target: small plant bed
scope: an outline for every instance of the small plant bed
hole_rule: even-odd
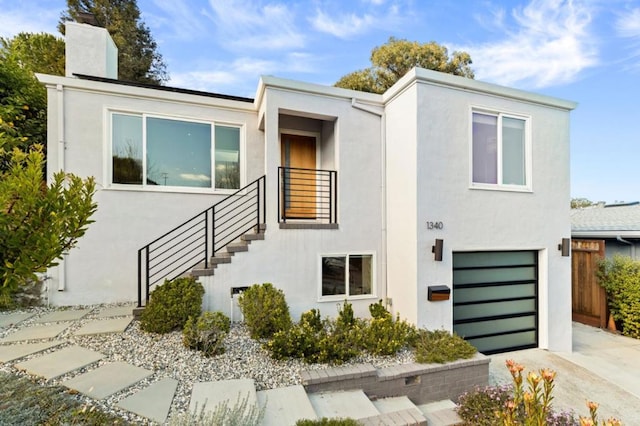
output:
[[[556,373],[548,369],[542,369],[537,372],[530,371],[524,379],[523,374],[524,367],[511,360],[507,360],[506,365],[512,377],[512,385],[479,387],[463,394],[459,397],[457,412],[467,426],[613,426],[622,426],[619,420],[612,418],[600,421],[597,414],[598,404],[588,401],[589,416],[577,416],[572,412],[557,412],[552,407],[554,383]]]
[[[239,303],[252,337],[260,339],[273,358],[280,360],[295,358],[311,363],[340,364],[364,354],[375,356],[393,356],[404,350],[413,351],[415,360],[420,363],[444,363],[460,359],[467,359],[474,356],[476,349],[461,338],[442,330],[432,331],[418,329],[390,313],[380,301],[369,306],[371,319],[356,318],[351,304],[346,301],[339,305],[337,319],[322,318],[320,311],[315,309],[302,313],[298,323],[292,324],[284,295],[270,283],[260,285],[254,285],[241,295]]]
[[[127,425],[131,424],[120,417],[101,411],[95,407],[82,403],[67,389],[61,386],[47,386],[36,383],[26,378],[6,373],[0,371],[0,425],[59,425],[63,424],[74,425]]]

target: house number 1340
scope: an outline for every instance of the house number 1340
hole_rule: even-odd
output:
[[[427,229],[432,230],[442,230],[443,228],[443,222],[439,221],[435,222],[431,221],[428,221],[427,224]]]

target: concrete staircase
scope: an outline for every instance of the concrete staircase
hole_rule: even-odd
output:
[[[245,397],[250,402],[264,408],[263,426],[279,426],[294,425],[298,420],[305,419],[336,418],[351,418],[366,426],[404,426],[413,425],[446,426],[457,425],[463,423],[455,411],[455,404],[449,400],[420,405],[416,405],[406,396],[370,400],[362,390],[337,391],[307,394],[303,386],[299,385],[260,391],[255,391],[252,380],[248,379],[198,383],[193,387],[190,409],[195,412],[202,409],[202,405],[206,403],[205,410],[213,410],[218,404],[226,402],[231,407]]]
[[[198,277],[201,276],[209,276],[214,275],[214,272],[218,265],[232,263],[232,258],[236,253],[247,252],[252,241],[264,240],[265,236],[266,224],[261,224],[259,232],[256,232],[255,226],[252,232],[242,235],[239,239],[228,244],[220,251],[210,258],[209,262],[206,268],[204,262],[197,265],[191,271],[190,275]]]

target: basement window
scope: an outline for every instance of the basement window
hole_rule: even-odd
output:
[[[347,254],[343,255],[326,255],[321,257],[321,272],[322,276],[321,295],[323,297],[339,296],[341,298],[356,296],[369,296],[373,294],[374,284],[373,267],[374,259],[372,254]]]

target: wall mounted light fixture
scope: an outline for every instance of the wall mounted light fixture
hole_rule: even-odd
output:
[[[563,238],[561,244],[558,245],[558,250],[561,251],[561,256],[566,257],[570,256],[571,241],[570,238]]]
[[[437,239],[435,240],[435,244],[436,245],[432,246],[432,253],[434,253],[434,260],[437,261],[442,261],[443,249],[443,240],[441,239]]]

